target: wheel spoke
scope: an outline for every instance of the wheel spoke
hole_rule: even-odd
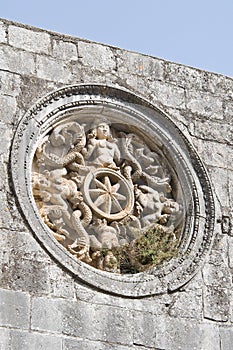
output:
[[[105,203],[107,195],[106,194],[102,194],[104,195],[101,195],[95,200],[94,205],[97,207],[99,207]]]
[[[110,196],[108,195],[106,195],[105,201],[103,206],[102,206],[105,213],[109,214],[111,213],[112,205],[112,200]]]
[[[98,195],[102,195],[106,193],[106,191],[102,189],[90,189],[89,192],[91,194],[100,196]]]
[[[116,183],[116,184],[112,186],[112,192],[116,193],[116,191],[117,193],[120,187],[120,183]]]
[[[105,184],[102,183],[102,182],[95,178],[95,183],[97,188],[100,188],[103,189],[106,193],[107,189],[106,187]]]
[[[112,186],[110,180],[108,176],[105,176],[104,179],[104,183],[105,187],[109,193],[110,192],[112,191]]]
[[[123,195],[119,193],[114,193],[113,197],[114,195],[114,199],[115,197],[116,199],[121,201],[126,200],[126,196]]]
[[[122,211],[123,209],[120,204],[116,198],[112,197],[113,205],[118,211]]]

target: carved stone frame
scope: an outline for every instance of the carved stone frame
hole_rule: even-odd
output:
[[[214,213],[214,201],[210,183],[205,169],[198,155],[191,144],[179,129],[166,114],[145,100],[124,89],[102,85],[83,85],[65,87],[50,94],[43,98],[27,112],[18,125],[13,141],[11,155],[11,163],[12,177],[16,196],[25,218],[39,241],[50,254],[71,273],[87,283],[111,293],[132,297],[137,297],[174,291],[189,281],[196,273],[200,267],[213,241]],[[34,154],[40,138],[44,135],[58,122],[80,111],[88,113],[105,113],[116,120],[123,122],[131,123],[137,129],[152,139],[156,137],[165,148],[169,159],[173,162],[178,177],[182,182],[186,211],[179,256],[158,267],[154,267],[144,272],[132,275],[120,275],[98,270],[76,259],[49,234],[47,226],[42,221],[35,204],[31,186],[31,167]]]

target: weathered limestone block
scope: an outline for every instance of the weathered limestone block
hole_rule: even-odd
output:
[[[193,141],[194,145],[195,145],[198,152],[205,164],[213,167],[220,168],[229,169],[233,169],[233,165],[231,160],[232,148],[232,147],[212,141],[206,141],[195,138]]]
[[[1,278],[1,283],[2,287],[7,288],[14,290],[19,290],[31,293],[38,293],[49,294],[51,289],[50,284],[48,277],[48,268],[46,263],[23,259],[21,253],[18,258],[16,254],[12,254],[8,265],[3,266],[3,272]]]
[[[61,61],[59,61],[56,59],[44,56],[37,55],[36,60],[36,69],[38,78],[47,79],[53,81],[61,82],[64,84],[70,83],[69,82],[71,78],[71,72],[69,68],[66,64]]]
[[[59,40],[55,39],[52,39],[52,56],[60,60],[75,61],[78,59],[77,46],[73,43],[66,41]]]
[[[5,348],[4,350],[35,350],[39,349],[42,350],[63,350],[62,343],[62,338],[55,335],[55,336],[47,334],[43,334],[34,332],[21,331],[17,330],[11,330],[10,334],[11,334],[10,348]]]
[[[172,350],[176,349],[185,350],[222,350],[220,347],[218,326],[214,324],[205,322],[198,323],[193,320],[181,320],[183,319],[161,317],[157,319],[157,334],[156,347],[167,350]]]
[[[84,66],[89,66],[93,69],[99,70],[102,71],[111,71],[115,69],[116,69],[116,65],[115,58],[113,52],[109,47],[95,43],[91,43],[87,42],[79,41],[78,46],[78,54],[80,59]]]
[[[220,321],[225,322],[229,320],[230,306],[230,293],[229,289],[212,286],[208,286],[204,288],[204,317],[215,321]]]
[[[94,340],[105,341],[122,344],[133,344],[133,339],[132,323],[133,321],[132,316],[129,311],[124,309],[115,307],[82,302],[83,301],[70,301],[62,299],[33,298],[32,305],[32,330],[47,331],[54,333],[58,333],[57,332],[71,336]]]
[[[0,225],[1,229],[10,229],[11,226],[11,230],[12,229],[14,225],[13,221],[14,221],[12,216],[11,213],[11,209],[9,204],[8,197],[5,192],[5,188],[2,188],[0,191],[0,210],[2,214],[0,220]],[[16,209],[16,208],[17,207],[13,208]]]
[[[219,74],[216,74],[208,73],[208,81],[209,91],[215,95],[223,99],[224,100],[231,100],[233,96],[233,81],[231,77],[224,76]]]
[[[9,43],[11,45],[17,48],[30,52],[49,54],[51,51],[51,43],[50,36],[48,33],[41,31],[37,31],[20,27],[17,27],[13,25],[10,25],[8,29]]]
[[[218,321],[226,321],[229,319],[230,309],[230,304],[231,296],[230,292],[232,288],[232,276],[228,267],[223,259],[222,255],[218,252],[214,253],[210,257],[210,263],[205,265],[203,271],[203,280],[205,285],[204,290],[203,300],[204,310],[204,317]]]
[[[168,308],[168,313],[170,316],[178,318],[197,319],[201,320],[202,318],[202,312],[203,302],[202,295],[202,291],[200,288],[195,290],[185,292],[181,292],[177,293],[174,297],[174,299],[170,306]]]
[[[0,41],[1,43],[5,43],[7,42],[6,29],[5,24],[1,22],[0,23]]]
[[[232,144],[233,140],[233,125],[229,124],[224,121],[220,123],[221,122],[213,122],[210,124],[208,120],[206,121],[200,120],[198,119],[193,121],[189,127],[190,133],[194,136],[198,138],[212,141],[216,141],[220,143],[227,144]]]
[[[63,349],[61,350],[77,350],[81,349],[90,350],[147,350],[147,348],[138,346],[123,346],[118,344],[114,344],[109,342],[96,341],[92,341],[85,339],[78,339],[80,338],[73,339],[65,338],[63,341]],[[153,349],[156,350],[158,349]]]
[[[0,349],[9,350],[11,349],[11,343],[10,345],[11,336],[10,331],[11,333],[10,329],[5,328],[1,328],[0,326]]]
[[[181,65],[170,62],[165,62],[165,80],[169,82],[174,83],[179,86],[186,88],[188,90],[194,90],[198,89],[202,91],[208,91],[209,86],[208,85],[209,81],[208,80],[208,72],[203,71],[199,69],[194,69],[194,68]]]
[[[229,170],[228,174],[229,178],[228,187],[229,185],[228,189],[229,187],[229,199],[231,209],[233,206],[233,171],[231,171]],[[231,210],[231,219],[233,215],[232,211]],[[233,227],[233,224],[232,225]]]
[[[138,346],[143,346],[152,348],[156,347],[156,343],[157,330],[158,326],[157,325],[157,321],[156,316],[149,312],[146,313],[142,312],[135,312],[134,315],[134,334],[133,343]],[[146,323],[147,327],[145,328],[144,324],[145,325]]]
[[[28,329],[29,325],[29,317],[30,319],[29,310],[29,294],[24,293],[1,289],[0,292],[0,326],[9,326],[15,328]]]
[[[215,167],[210,167],[209,165],[208,169],[210,178],[211,178],[214,190],[216,195],[219,202],[222,207],[228,207],[229,205],[229,197],[228,193],[229,189],[228,190],[229,182],[229,170]],[[222,179],[221,180],[221,181],[218,180]]]
[[[133,80],[136,77],[141,76],[149,78],[151,82],[151,80],[162,80],[164,72],[164,62],[149,56],[143,55],[137,53],[125,51],[117,51],[118,57],[117,61],[118,63],[118,71],[120,75],[129,74]]]
[[[232,349],[233,339],[233,331],[232,327],[221,327],[219,328],[220,338],[220,342],[221,346],[220,349],[223,350],[230,350]]]
[[[206,286],[210,286],[224,288],[231,289],[232,285],[232,277],[229,270],[228,266],[225,263],[223,259],[215,264],[214,263],[206,264],[205,265],[203,269],[203,279],[204,283]]]
[[[16,113],[17,107],[17,102],[15,97],[13,96],[4,95],[0,96],[0,107],[1,123],[5,123],[6,126],[8,122],[10,124],[14,119]],[[9,142],[11,142],[12,138],[10,138],[8,137]],[[8,136],[10,133],[10,131],[8,127]]]
[[[223,120],[223,105],[221,99],[210,94],[206,94],[195,91],[188,91],[187,94],[187,109],[198,116],[199,118],[215,120]]]
[[[229,257],[229,266],[232,270],[233,272],[233,237],[229,237],[229,241],[228,239],[229,245],[228,251]]]
[[[0,138],[1,142],[0,157],[1,161],[5,160],[6,162],[7,160],[7,155],[9,154],[9,150],[11,145],[12,135],[12,130],[8,127],[9,126],[1,121],[0,124]],[[10,104],[11,106],[11,103]]]
[[[20,94],[21,82],[21,78],[19,74],[16,74],[0,70],[0,89],[1,95],[15,96],[15,97],[19,95]]]
[[[66,298],[73,299],[75,296],[75,283],[74,279],[70,275],[63,271],[61,271],[60,267],[54,264],[48,266],[48,275],[50,290],[51,295],[55,297]]]
[[[233,104],[231,99],[230,101],[226,101],[223,106],[224,119],[230,123],[232,123],[233,113]],[[232,89],[233,91],[233,88]]]
[[[164,106],[178,108],[176,109],[181,109],[185,107],[185,92],[183,88],[172,85],[165,84],[164,82],[154,81],[152,81],[151,86],[151,93],[152,101],[155,103],[163,104]]]
[[[10,46],[2,45],[0,47],[0,66],[2,70],[8,70],[12,72],[12,73],[25,74],[34,74],[35,70],[35,63],[34,58],[32,53],[26,51],[22,51],[14,48]],[[26,62],[27,64],[24,63]]]

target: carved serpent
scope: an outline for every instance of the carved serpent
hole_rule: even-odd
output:
[[[134,172],[131,176],[132,181],[134,182],[140,178],[142,174],[142,170],[141,166],[134,156],[131,154],[129,148],[130,142],[133,136],[132,134],[127,135],[123,132],[118,133],[121,137],[121,145],[122,157],[127,161],[134,171]],[[129,168],[127,168],[127,175],[125,176],[129,177]]]
[[[85,133],[83,127],[76,123],[69,123],[66,125],[62,125],[55,128],[50,136],[46,138],[44,143],[38,148],[37,153],[37,157],[40,162],[42,158],[46,163],[54,166],[61,167],[65,167],[74,163],[74,165],[84,165],[84,161],[83,156],[80,152],[85,146],[86,142],[86,138]],[[64,145],[72,145],[69,150],[67,154],[61,157],[57,156],[56,154],[50,153],[46,149],[47,147],[50,148],[50,143],[53,149]],[[69,129],[72,132],[68,132]]]

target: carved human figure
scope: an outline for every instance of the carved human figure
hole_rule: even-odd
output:
[[[118,147],[116,143],[111,134],[109,125],[104,121],[98,120],[94,125],[92,131],[89,135],[89,140],[87,143],[87,147],[82,152],[84,155],[85,159],[89,165],[94,165],[97,167],[106,167],[114,169],[119,169],[116,164],[120,162],[120,152]]]

